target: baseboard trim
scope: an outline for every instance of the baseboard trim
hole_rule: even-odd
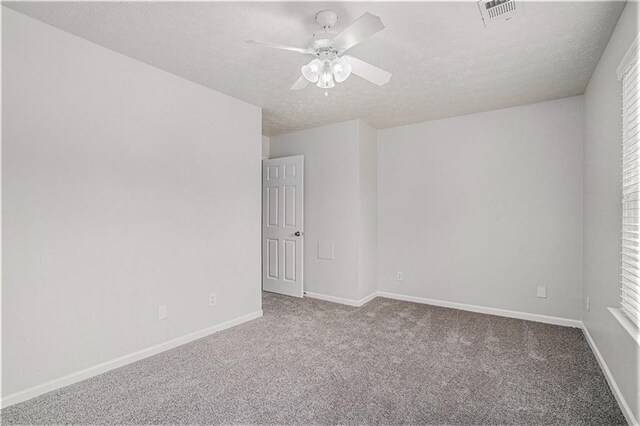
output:
[[[501,309],[439,300],[381,291],[377,291],[359,300],[344,298],[306,291],[304,296],[317,299],[356,307],[360,307],[377,297],[438,306],[456,309],[473,312],[526,320],[570,327],[579,328],[583,327],[582,321],[564,318]]]
[[[607,364],[590,334],[586,326],[582,326],[582,330],[591,349],[595,356],[616,399],[629,425],[638,426],[639,424],[628,405],[613,376]]]
[[[543,315],[481,306],[459,303],[419,297],[380,291],[376,295],[385,298],[406,301],[444,307],[479,313],[532,321],[551,324],[578,328],[582,328],[582,321],[578,320]]]
[[[114,359],[80,371],[10,395],[3,397],[0,403],[1,407],[4,408],[30,399],[51,391],[70,385],[106,372],[174,348],[215,333],[258,318],[263,315],[263,311],[259,310],[207,328],[171,340],[130,354],[119,357]]]
[[[306,291],[304,293],[305,297],[307,297],[326,301],[356,307],[360,307],[376,297],[378,292],[374,292],[367,296],[363,298],[358,300],[339,297]]]

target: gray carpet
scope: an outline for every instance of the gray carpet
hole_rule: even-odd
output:
[[[2,410],[2,423],[9,424],[367,424],[581,424],[602,425],[625,424],[624,418],[581,331],[576,329],[378,298],[358,309],[311,299],[302,300],[264,293],[264,317],[68,387]]]

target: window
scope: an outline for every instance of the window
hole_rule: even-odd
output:
[[[622,80],[622,239],[621,262],[621,312],[639,328],[640,326],[640,107],[640,66],[638,44],[637,38],[618,67],[618,78]]]

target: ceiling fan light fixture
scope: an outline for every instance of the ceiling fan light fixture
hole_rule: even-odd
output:
[[[330,67],[336,82],[341,83],[347,79],[350,75],[352,71],[351,64],[344,60],[340,58],[335,58],[331,63]]]
[[[312,83],[318,82],[322,68],[322,62],[318,59],[314,59],[306,65],[301,68],[301,71],[306,80]]]
[[[308,43],[307,47],[295,47],[274,43],[262,42],[251,40],[246,42],[249,43],[275,49],[285,50],[313,56],[313,60],[300,68],[302,74],[289,89],[297,91],[303,89],[311,83],[315,83],[320,88],[327,89],[335,87],[336,83],[343,83],[352,73],[366,80],[379,86],[386,84],[391,77],[391,73],[356,58],[343,54],[348,50],[385,28],[380,17],[367,12],[362,15],[338,34],[334,34],[328,31],[337,22],[337,14],[333,11],[325,10],[316,14],[316,22],[325,30],[321,33],[314,33]],[[478,0],[492,3],[499,2],[503,3],[517,1],[515,0]],[[325,90],[326,97],[329,91]]]

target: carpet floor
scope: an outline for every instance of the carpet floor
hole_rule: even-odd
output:
[[[264,317],[2,410],[2,424],[448,424],[615,425],[627,424],[581,331],[577,329],[380,298],[376,298],[359,309],[312,299],[299,299],[263,293]]]

